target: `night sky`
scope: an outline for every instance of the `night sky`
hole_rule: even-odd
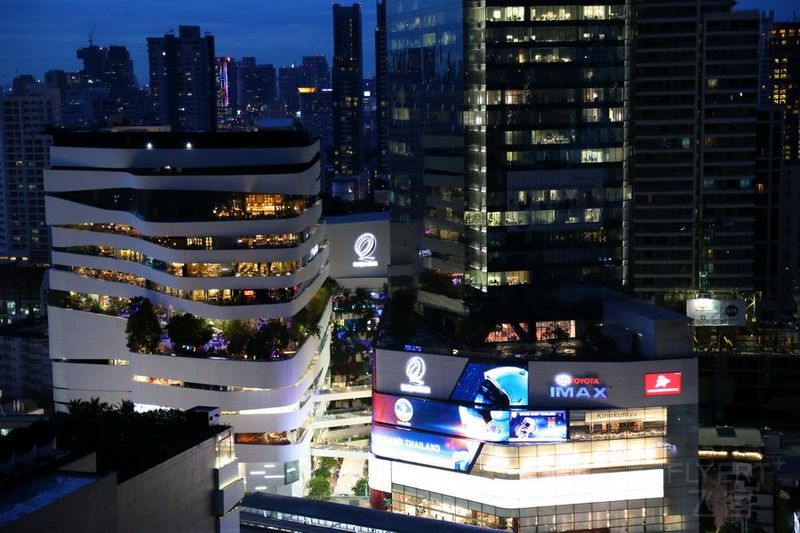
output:
[[[0,85],[9,85],[14,76],[28,72],[41,78],[48,69],[79,70],[80,66],[74,50],[85,45],[94,26],[94,43],[105,46],[115,44],[127,46],[131,52],[140,85],[147,82],[146,37],[162,35],[180,25],[200,25],[203,32],[209,32],[215,36],[217,56],[228,55],[237,59],[245,55],[254,55],[260,63],[273,63],[276,67],[301,61],[301,56],[322,53],[330,59],[332,48],[332,2],[326,0],[0,0]],[[362,5],[364,45],[364,70],[366,77],[374,74],[374,54],[375,0],[366,0]],[[774,9],[778,20],[791,20],[795,0],[741,0],[738,9],[749,8]]]

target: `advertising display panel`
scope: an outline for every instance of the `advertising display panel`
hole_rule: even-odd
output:
[[[468,472],[476,458],[481,442],[461,438],[444,436],[416,431],[410,429],[390,427],[373,424],[371,436],[371,451],[375,456],[462,472]]]
[[[423,353],[412,351],[379,350],[376,355],[376,367],[375,390],[384,393],[415,396],[433,399],[448,400],[494,406],[501,408],[528,405],[528,368],[521,366],[502,365],[494,362],[473,360],[464,357]]]
[[[742,300],[726,300],[706,298],[699,298],[687,300],[686,315],[694,320],[693,326],[745,326],[745,302]]]
[[[429,354],[395,350],[388,350],[378,349],[376,352],[374,385],[375,391],[403,395],[411,395],[435,399],[449,399],[453,390],[469,360],[462,357]]]
[[[541,408],[573,409],[577,408],[598,409],[658,406],[696,403],[698,394],[697,371],[697,360],[692,358],[616,362],[550,361],[533,361],[529,363],[529,405]]]
[[[527,369],[515,366],[499,366],[495,363],[470,362],[464,370],[450,397],[452,401],[469,402],[482,405],[489,405],[498,407],[521,406],[527,405],[528,399],[528,373]]]
[[[510,437],[508,442],[525,443],[564,442],[568,441],[568,424],[566,411],[528,411],[514,410],[510,412],[509,427]]]
[[[645,374],[645,392],[646,396],[672,395],[679,395],[682,391],[682,372],[666,372],[664,373],[653,373]]]
[[[567,416],[565,411],[536,411],[519,409],[497,410],[479,405],[470,406],[433,400],[428,400],[373,393],[373,421],[382,424],[388,424],[409,427],[418,430],[436,432],[488,442],[501,443],[505,442],[520,443],[553,442],[567,442]]]

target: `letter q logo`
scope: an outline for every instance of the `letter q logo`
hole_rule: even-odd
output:
[[[354,249],[359,261],[373,261],[377,244],[377,240],[374,234],[370,233],[362,233],[357,239],[354,245]]]
[[[423,380],[426,370],[426,366],[424,360],[418,356],[413,356],[406,362],[405,373],[410,383],[419,385],[424,383]]]

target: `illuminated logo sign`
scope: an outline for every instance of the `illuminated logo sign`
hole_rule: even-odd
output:
[[[354,250],[359,260],[352,262],[353,266],[358,268],[369,267],[374,267],[378,266],[378,262],[376,261],[374,256],[377,245],[377,240],[374,234],[370,233],[362,233],[356,240],[354,244]]]
[[[604,386],[596,376],[590,376],[574,377],[566,373],[562,373],[555,376],[553,380],[554,384],[550,386],[550,397],[555,398],[576,398],[607,399],[608,395],[607,386]]]
[[[425,385],[423,380],[426,370],[426,365],[424,359],[419,356],[414,356],[408,359],[405,368],[405,373],[409,383],[402,383],[400,386],[401,391],[410,393],[431,394],[431,388]]]
[[[414,412],[413,406],[409,400],[404,398],[399,398],[394,405],[394,412],[397,419],[400,423],[408,423],[413,416]]]
[[[654,373],[645,375],[645,396],[676,395],[681,394],[682,388],[682,377],[681,372],[672,372],[668,373]]]

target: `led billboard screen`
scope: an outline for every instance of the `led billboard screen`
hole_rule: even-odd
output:
[[[479,362],[470,362],[463,371],[449,399],[456,401],[495,406],[500,408],[528,404],[528,372],[526,368],[511,366],[499,366],[495,364]]]
[[[517,409],[495,409],[477,405],[473,406],[414,398],[373,393],[373,421],[383,424],[403,426],[423,431],[429,431],[488,442],[513,442],[520,443],[551,442],[562,442],[567,440],[567,417],[565,411],[536,411]]]
[[[568,442],[568,425],[566,411],[533,411],[511,410],[509,421],[509,442],[526,443],[553,442]]]
[[[389,427],[373,424],[371,436],[371,450],[374,455],[381,457],[463,472],[469,471],[480,448],[480,442],[467,439],[425,433],[404,428]]]

